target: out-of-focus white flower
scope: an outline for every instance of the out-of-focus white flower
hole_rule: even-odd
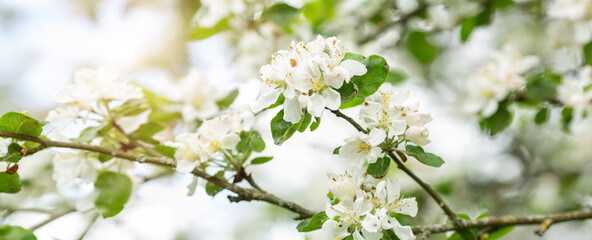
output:
[[[405,133],[405,138],[419,145],[424,145],[430,142],[427,138],[429,134],[425,125],[432,120],[430,114],[418,112],[418,103],[407,106],[402,105],[407,99],[409,95],[409,90],[403,90],[395,92],[391,91],[383,91],[381,90],[369,98],[365,101],[360,112],[360,118],[367,127],[383,129],[387,134],[389,138]]]
[[[403,240],[410,240],[415,239],[415,237],[410,226],[403,226],[398,222],[396,218],[391,216],[392,213],[409,215],[409,216],[413,217],[417,214],[418,208],[415,198],[403,198],[400,194],[400,186],[396,180],[392,178],[390,178],[378,183],[373,198],[374,207],[378,209],[376,212],[376,216],[380,219],[381,225],[383,229],[393,229],[396,235]]]
[[[113,71],[103,68],[96,70],[94,69],[84,68],[79,70],[75,73],[74,82],[76,84],[67,86],[61,90],[56,94],[55,99],[58,103],[77,106],[82,110],[90,110],[92,102],[99,100],[111,101],[114,100],[124,102],[131,99],[142,98],[143,94],[141,88],[130,84],[115,81],[119,76]]]
[[[53,160],[53,172],[52,177],[56,182],[58,187],[64,186],[73,180],[79,178],[88,183],[94,182],[98,175],[98,171],[101,167],[101,162],[96,158],[90,155],[79,152],[74,153],[56,153],[56,154]]]
[[[195,20],[199,26],[206,27],[212,27],[218,22],[231,14],[239,14],[243,12],[246,8],[245,0],[200,0],[201,6],[195,17]]]
[[[306,43],[292,43],[289,50],[281,50],[273,54],[271,63],[261,67],[260,71],[261,77],[266,84],[262,89],[253,110],[258,111],[273,104],[282,93],[286,99],[284,105],[284,120],[295,123],[301,119],[303,113],[301,109],[306,109],[313,116],[320,117],[325,107],[336,110],[341,104],[340,95],[335,89],[341,87],[344,82],[349,82],[352,76],[365,74],[367,70],[362,63],[349,59],[342,61],[346,51],[335,37],[325,39],[319,35],[316,40]]]
[[[479,109],[484,116],[489,116],[497,110],[499,101],[503,100],[510,92],[520,90],[525,86],[526,82],[522,74],[540,62],[537,56],[523,56],[515,52],[506,51],[504,52],[498,52],[494,53],[494,60],[490,63],[480,68],[477,73],[471,75],[468,79],[467,90],[471,98],[469,103],[470,107]]]
[[[177,162],[176,169],[178,172],[185,173],[191,172],[198,164],[203,163],[201,155],[203,151],[202,151],[201,147],[197,142],[197,133],[182,133],[176,137],[174,142],[167,142],[166,145],[176,148],[175,154],[174,156]]]
[[[558,99],[567,106],[574,109],[575,120],[578,121],[581,119],[584,114],[584,112],[588,112],[592,110],[592,91],[590,91],[590,87],[592,83],[592,69],[589,65],[583,68],[582,68],[575,78],[564,77],[561,84],[558,87]]]
[[[195,68],[190,70],[188,74],[183,78],[174,86],[174,90],[169,95],[171,100],[179,100],[183,103],[182,112],[183,119],[187,122],[197,119],[203,119],[211,117],[218,113],[220,110],[216,102],[217,101],[224,97],[217,89],[212,86],[203,72]]]
[[[355,160],[360,162],[360,164],[364,164],[365,162],[372,163],[376,162],[377,159],[382,150],[379,146],[385,139],[387,136],[384,130],[377,128],[373,128],[368,135],[359,131],[358,136],[346,140],[346,144],[340,149],[339,153],[340,157]]]
[[[574,21],[580,20],[584,20],[592,18],[592,1],[588,0],[553,0],[548,7],[547,13],[549,17],[559,19],[564,19]]]

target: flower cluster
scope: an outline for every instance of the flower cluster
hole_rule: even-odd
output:
[[[470,76],[468,80],[467,89],[472,101],[469,101],[471,105],[470,108],[480,110],[484,116],[489,116],[497,110],[499,101],[503,100],[510,92],[520,90],[525,86],[526,80],[521,75],[534,66],[540,61],[536,56],[525,56],[512,52],[507,51],[505,52],[498,52],[494,54],[494,60],[490,63],[480,68],[477,73]]]
[[[373,184],[375,180],[360,170],[354,170],[339,176],[335,176],[330,179],[330,193],[325,212],[329,219],[323,224],[322,228],[329,238],[343,238],[352,235],[354,240],[373,239],[380,239],[383,235],[383,230],[392,229],[397,236],[403,240],[415,239],[411,227],[401,225],[395,218],[397,214],[404,214],[414,217],[418,210],[417,203],[414,198],[403,198],[400,192],[400,186],[396,180],[391,178],[378,182],[375,188]]]
[[[221,157],[226,154],[234,148],[240,140],[240,133],[243,131],[248,131],[254,123],[255,117],[253,113],[249,107],[246,106],[240,109],[231,108],[227,110],[225,114],[217,117],[211,120],[206,120],[195,133],[183,133],[177,136],[174,142],[168,142],[167,145],[176,148],[175,157],[177,164],[176,171],[184,173],[191,172],[195,167],[205,165],[209,160]]]
[[[574,39],[576,43],[583,44],[591,40],[592,38],[592,1],[588,0],[554,0],[548,5],[547,14],[551,19],[559,20],[559,22],[553,24],[558,24],[568,29],[573,29],[573,33],[569,36]]]
[[[590,66],[583,67],[575,78],[571,78],[567,77],[563,79],[561,84],[558,87],[558,99],[567,106],[573,108],[577,121],[582,117],[589,113],[592,109],[592,91],[590,91],[590,86],[592,86],[592,69]]]
[[[343,60],[346,51],[335,37],[325,38],[318,36],[316,40],[308,43],[292,43],[289,50],[281,50],[275,53],[272,57],[271,63],[263,66],[260,70],[260,74],[265,83],[255,106],[255,111],[268,107],[276,101],[281,94],[285,97],[284,108],[284,120],[289,122],[296,123],[302,118],[304,108],[313,116],[320,117],[325,107],[331,109],[337,109],[341,104],[340,94],[335,90],[342,86],[344,82],[348,82],[355,75],[362,75],[366,73],[366,67],[360,62],[349,59]]]

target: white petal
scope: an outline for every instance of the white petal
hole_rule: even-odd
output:
[[[418,211],[418,206],[416,201],[415,198],[405,198],[400,200],[399,201],[399,205],[400,211],[397,213],[399,213],[411,216],[411,217],[415,217]]]
[[[328,219],[322,226],[323,231],[328,238],[332,239],[336,238],[340,239],[350,234],[348,233],[347,232],[347,228],[350,226],[347,224],[339,223],[331,219]]]
[[[380,240],[383,236],[383,235],[382,231],[374,232],[369,232],[364,229],[362,229],[362,233],[367,240]]]
[[[286,98],[283,107],[284,105],[284,115],[283,119],[286,121],[293,123],[298,123],[300,120],[303,113],[299,102],[297,98]]]
[[[346,69],[354,75],[362,75],[366,73],[367,71],[365,65],[357,61],[350,59],[346,59],[340,63],[340,66]]]
[[[370,232],[377,232],[380,230],[381,226],[380,220],[375,216],[371,214],[366,214],[364,219],[361,223],[364,229]]]
[[[400,198],[400,192],[401,188],[399,183],[398,182],[395,178],[390,178],[386,180],[386,187],[388,199],[386,200],[390,203],[394,202],[395,201]]]
[[[366,240],[361,234],[359,231],[359,230],[356,229],[353,234],[352,237],[353,235],[353,240]]]
[[[231,149],[235,147],[240,140],[240,136],[238,134],[234,133],[230,134],[229,134],[223,137],[221,143],[221,147],[225,149]]]
[[[326,107],[330,109],[335,110],[339,108],[341,104],[341,98],[339,93],[333,89],[329,88],[323,90],[322,96],[325,98],[326,102]]]
[[[403,226],[397,223],[394,227],[394,231],[397,236],[399,239],[404,240],[414,240],[415,238],[415,237],[410,226]]]
[[[198,162],[199,161],[193,160],[185,159],[181,159],[177,161],[176,171],[182,173],[188,173],[192,171],[197,166]]]
[[[372,146],[376,146],[383,142],[384,141],[386,137],[386,132],[385,134],[384,130],[377,128],[373,128],[369,134],[368,142],[367,143]]]
[[[316,117],[321,117],[323,112],[326,105],[326,101],[324,97],[322,95],[315,93],[308,100],[308,112],[312,115]]]

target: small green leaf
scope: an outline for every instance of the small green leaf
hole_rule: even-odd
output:
[[[97,179],[94,185],[95,187],[95,194],[94,203],[96,208],[105,218],[114,216],[123,210],[125,204],[131,195],[132,187],[132,183],[129,177],[126,175],[114,172],[107,171],[100,174]]]
[[[376,162],[374,163],[369,164],[367,170],[368,174],[376,178],[381,178],[385,176],[388,172],[391,160],[388,156],[384,156],[386,157],[378,158]]]
[[[393,85],[396,85],[401,83],[404,82],[407,76],[401,71],[391,69],[389,73],[386,81]]]
[[[339,109],[345,109],[357,106],[363,103],[366,100],[363,98],[359,98],[357,97],[352,100],[352,101],[342,104]]]
[[[258,157],[251,160],[251,164],[257,165],[258,164],[262,164],[267,162],[273,159],[273,157],[271,156],[265,156],[263,157]]]
[[[265,148],[265,143],[261,137],[260,133],[254,130],[253,130],[245,132],[241,132],[240,136],[241,140],[239,142],[236,146],[236,148],[239,152],[246,153],[251,149],[252,150],[256,152],[260,152],[264,150]]]
[[[319,126],[321,121],[321,118],[319,117],[315,117],[315,121],[311,123],[310,128],[310,130],[311,132],[316,130]]]
[[[406,145],[406,150],[408,154],[424,164],[434,167],[440,167],[444,162],[440,157],[434,154],[424,152],[423,148],[419,146],[410,145]]]
[[[207,181],[205,188],[207,194],[213,197],[214,196],[218,193],[224,190],[224,189],[214,184],[209,181]],[[213,176],[215,177],[223,180],[226,181],[224,178],[224,171],[219,171]]]
[[[140,114],[144,112],[149,109],[150,109],[150,104],[148,104],[148,100],[144,98],[134,98],[136,99],[131,99],[127,101],[123,104],[111,110],[111,114],[118,117],[133,116]]]
[[[36,236],[30,231],[21,227],[17,226],[3,225],[4,226],[0,226],[0,239],[3,240],[37,240]]]
[[[481,129],[487,132],[492,136],[494,136],[505,129],[511,124],[512,120],[512,115],[508,108],[508,99],[498,103],[498,108],[496,112],[490,116],[481,120],[480,125]]]
[[[525,97],[530,100],[540,101],[550,99],[556,95],[556,87],[560,84],[561,80],[561,76],[554,74],[551,72],[546,71],[546,72],[534,75],[528,78],[527,82],[526,87]]]
[[[394,231],[391,229],[386,229],[382,231],[383,233],[383,240],[400,240],[396,235]]]
[[[151,112],[149,116],[149,121],[157,122],[162,123],[167,123],[171,121],[176,119],[181,118],[181,114],[178,112],[171,112],[168,107],[174,103],[169,100],[158,95],[146,89],[142,89],[143,94],[145,99],[147,99],[147,102],[150,106]]]
[[[366,74],[360,76],[356,76],[352,77],[351,81],[355,84],[358,90],[357,97],[362,98],[368,97],[378,90],[381,85],[385,82],[387,77],[389,73],[389,67],[385,59],[377,55],[372,55],[362,61],[362,63],[366,66],[367,70]]]
[[[107,122],[102,122],[100,125],[96,126],[88,127],[82,131],[81,132],[79,136],[75,141],[81,143],[88,143],[96,138],[100,135],[106,132],[111,129],[111,124]]]
[[[424,64],[428,64],[432,62],[436,58],[438,54],[438,48],[431,44],[427,39],[427,34],[424,32],[413,31],[415,32],[410,33],[408,37],[406,42],[406,46],[409,52],[420,62]]]
[[[461,230],[457,230],[456,233],[457,233],[463,238],[461,239],[468,240],[477,240],[478,238],[478,234],[474,231],[471,230],[473,229],[463,229]]]
[[[285,98],[283,94],[280,94],[276,102],[270,106],[265,109],[272,109],[283,104],[285,100]]]
[[[298,130],[300,132],[304,132],[308,127],[311,122],[312,118],[313,117],[309,114],[304,114],[303,118],[300,122],[300,126]]]
[[[300,124],[293,124],[284,120],[283,118],[284,114],[284,110],[281,110],[272,120],[270,124],[271,126],[271,130],[272,136],[276,145],[280,145],[290,138],[299,128]]]
[[[499,239],[506,235],[513,230],[515,226],[506,226],[508,227],[504,227],[490,233],[488,236],[487,240],[494,240]]]
[[[562,117],[561,121],[562,125],[562,129],[569,132],[570,130],[570,124],[573,118],[573,108],[565,107],[564,109],[563,107],[561,114]]]
[[[469,38],[472,32],[476,26],[477,22],[477,16],[473,16],[473,17],[466,18],[463,20],[462,21],[461,31],[460,32],[461,36],[461,40],[462,42],[466,42]]]
[[[324,211],[323,211],[316,214],[312,217],[303,221],[298,224],[297,228],[299,232],[309,232],[317,230],[321,228],[324,222],[325,222],[329,219],[325,213]]]
[[[234,101],[238,95],[240,90],[236,89],[232,91],[222,99],[215,102],[220,108],[226,108],[230,106]]]
[[[341,106],[353,100],[358,92],[358,90],[354,83],[351,81],[348,83],[344,83],[341,88],[335,90],[340,94],[341,100]]]
[[[338,155],[340,150],[342,146],[340,146],[338,147],[333,150],[333,154]]]
[[[158,141],[154,140],[153,136],[158,133],[165,129],[165,128],[164,124],[160,123],[154,122],[149,121],[149,122],[142,124],[137,130],[130,134],[133,137],[140,140],[153,144],[158,144]]]
[[[546,122],[549,118],[549,113],[548,108],[544,107],[545,108],[541,108],[536,114],[534,120],[536,124],[542,124]]]
[[[319,27],[323,22],[332,18],[335,14],[335,6],[337,6],[338,0],[312,0],[314,1],[309,1],[304,4],[302,8],[302,12],[305,18],[309,20],[312,24],[314,32],[318,32]]]
[[[228,18],[224,18],[214,25],[215,26],[209,27],[203,27],[198,25],[196,26],[192,29],[191,30],[189,34],[189,39],[192,40],[199,40],[207,38],[216,34],[229,28],[228,22]]]
[[[162,154],[167,157],[171,158],[175,158],[174,157],[176,151],[176,148],[168,146],[162,145],[155,145],[154,148],[154,150]]]
[[[359,62],[363,62],[365,59],[365,57],[359,54],[354,53],[350,52],[346,52],[346,53],[343,58],[342,61],[349,59],[354,60]]]
[[[15,112],[8,112],[3,115],[0,119],[0,131],[4,131],[36,137],[40,136],[43,129],[42,128],[45,124],[40,122],[37,120],[24,114]]]
[[[583,53],[585,62],[589,65],[592,66],[592,41],[583,46]]]
[[[5,193],[15,193],[19,192],[21,188],[21,184],[20,179],[18,173],[9,174],[5,172],[0,172],[0,193],[4,192]]]
[[[22,153],[23,147],[18,144],[19,143],[13,142],[8,145],[7,150],[7,154],[4,156],[0,158],[0,161],[10,162],[14,163],[18,163],[22,158],[23,154]]]

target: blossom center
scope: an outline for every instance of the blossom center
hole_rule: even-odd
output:
[[[370,148],[370,147],[367,143],[363,142],[361,142],[358,146],[358,153],[364,152],[368,152]]]

